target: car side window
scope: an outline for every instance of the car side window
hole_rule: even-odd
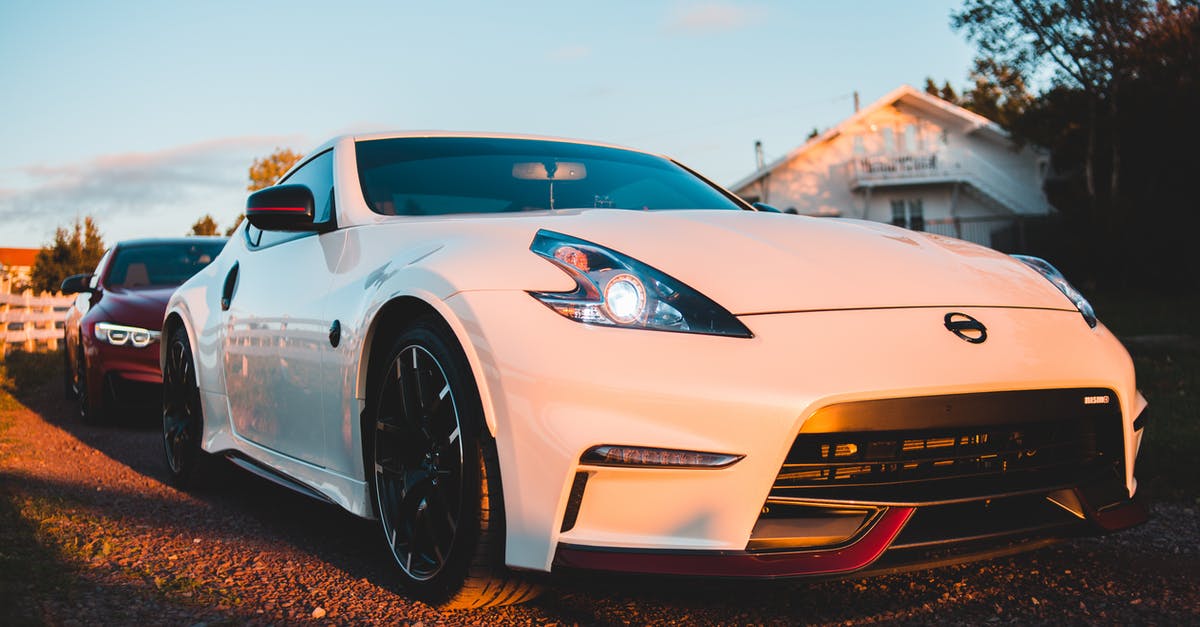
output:
[[[100,278],[104,272],[113,254],[114,249],[110,249],[104,253],[104,254],[98,263],[89,282],[89,287],[95,289],[99,286]]]
[[[309,160],[285,179],[280,180],[277,184],[301,184],[306,186],[312,191],[314,200],[314,221],[319,222],[327,221],[333,217],[335,209],[333,205],[333,151],[330,149]],[[266,231],[247,224],[246,234],[248,245],[253,248],[265,248],[286,241],[314,234],[307,232]]]

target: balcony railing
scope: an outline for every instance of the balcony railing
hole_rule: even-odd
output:
[[[867,181],[886,180],[900,178],[925,177],[938,172],[938,156],[935,152],[928,154],[919,154],[888,156],[876,156],[856,158],[849,163],[851,170],[850,174],[852,181]]]
[[[988,161],[970,152],[922,153],[857,157],[846,163],[848,181],[852,189],[891,185],[911,185],[950,182],[961,182],[972,186],[1009,211],[1030,215],[1043,215],[1050,209],[1042,192],[1036,185],[1014,179],[1012,175]]]

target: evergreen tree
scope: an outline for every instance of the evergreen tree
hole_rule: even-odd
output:
[[[93,272],[106,248],[99,230],[92,217],[88,216],[81,220],[77,217],[70,229],[61,226],[57,228],[53,242],[40,250],[37,255],[31,273],[31,281],[34,291],[58,291],[63,280],[71,275]]]

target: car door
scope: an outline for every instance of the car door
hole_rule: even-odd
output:
[[[331,278],[331,268],[340,251],[342,239],[328,234],[263,231],[248,224],[244,232],[246,251],[226,282],[229,299],[222,319],[225,374],[233,429],[238,435],[268,449],[322,467],[325,455],[325,426],[322,414],[321,358],[328,346],[331,321],[326,319],[324,295]],[[281,183],[308,185],[317,201],[317,217],[332,215],[332,151],[328,151],[310,160]]]

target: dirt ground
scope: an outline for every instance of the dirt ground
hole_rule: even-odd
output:
[[[450,625],[678,625],[939,623],[1092,624],[1200,624],[1200,525],[1195,504],[1158,503],[1149,524],[1116,535],[1071,541],[1015,557],[872,579],[812,582],[730,582],[570,574],[550,576],[543,596],[523,606],[445,615],[405,596],[375,525],[222,464],[199,489],[185,494],[166,485],[160,436],[154,416],[130,414],[121,424],[92,428],[79,423],[73,404],[56,398],[54,381],[0,406],[0,624],[141,624],[185,625],[300,623]]]

